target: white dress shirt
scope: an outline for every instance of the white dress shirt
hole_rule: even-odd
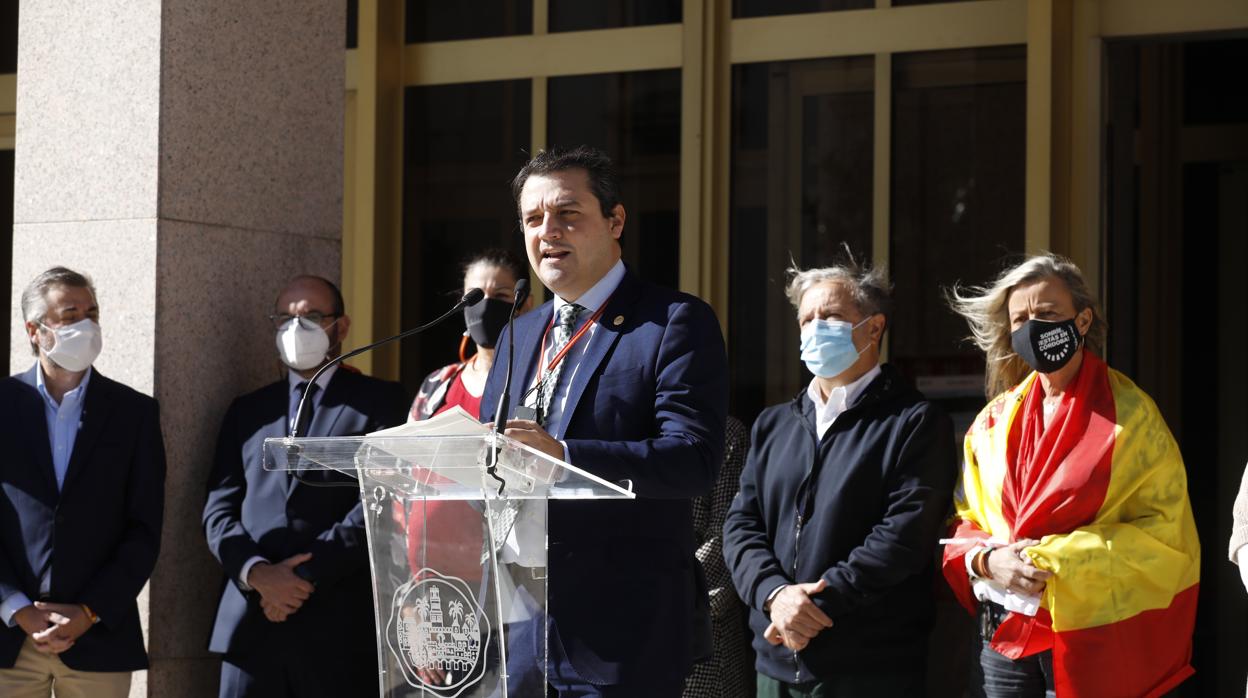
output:
[[[564,366],[559,383],[555,386],[546,420],[546,430],[557,439],[561,439],[566,426],[563,413],[571,386],[580,368],[580,361],[598,328],[596,322],[577,343],[569,349],[563,360]],[[553,317],[557,318],[562,307],[573,302],[585,308],[579,319],[582,324],[609,300],[626,273],[622,260],[618,262],[591,288],[574,301],[567,301],[557,295],[553,298]],[[548,363],[555,356],[551,350],[554,340],[554,333],[550,331],[547,335],[540,357]],[[567,455],[565,445],[565,460]]]
[[[808,386],[807,394],[815,405],[817,433],[820,441],[835,421],[853,402],[865,387],[881,374],[881,368],[877,363],[868,372],[848,385],[834,387],[829,394],[827,400],[823,400],[818,384],[818,378],[813,379]]]
[[[530,506],[526,499],[521,504],[514,523],[502,548],[501,561],[526,567],[541,567],[546,565],[546,506]],[[563,445],[563,461],[570,462],[567,444],[562,439],[566,424],[564,412],[572,383],[581,367],[580,361],[598,328],[596,322],[575,345],[571,347],[563,359],[564,367],[553,393],[545,427],[547,431]],[[579,321],[584,322],[608,301],[625,275],[625,267],[622,261],[618,262],[593,286],[573,302],[585,308]],[[552,331],[546,338],[538,358],[548,363],[553,356],[552,347],[555,338]],[[556,295],[553,300],[553,317],[558,317],[559,310],[570,302]],[[538,390],[532,392],[530,401],[535,401]]]
[[[302,393],[295,391],[296,387],[307,380],[297,372],[293,370],[288,370],[288,379],[290,391],[288,409],[288,420],[287,424],[288,432],[293,432],[296,414]],[[314,410],[320,407],[324,395],[329,383],[339,368],[339,365],[334,365],[328,369],[317,379],[316,383],[319,388],[311,398],[311,406]]]

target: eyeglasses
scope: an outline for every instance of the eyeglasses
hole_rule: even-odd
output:
[[[314,326],[319,325],[323,325],[327,319],[335,319],[342,316],[340,314],[332,313],[322,313],[318,311],[311,311],[301,315],[292,315],[284,313],[272,314],[268,316],[275,329],[280,329],[292,320],[298,319],[303,327],[310,329]]]
[[[34,320],[35,323],[48,330],[52,330],[80,322],[85,319],[89,319],[98,323],[100,316],[99,310],[94,308],[82,313],[75,311],[70,311],[67,316],[63,313],[55,328],[45,323],[48,319],[46,312],[42,320]]]

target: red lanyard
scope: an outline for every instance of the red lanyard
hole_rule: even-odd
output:
[[[552,315],[552,319],[543,334],[541,346],[542,350],[542,356],[539,362],[539,370],[536,377],[535,386],[541,383],[545,373],[553,371],[564,358],[570,350],[589,330],[601,317],[610,301],[609,297],[581,328],[572,336],[568,342],[553,358],[548,366],[543,364],[546,351],[546,343],[550,329],[555,325],[555,316]]]

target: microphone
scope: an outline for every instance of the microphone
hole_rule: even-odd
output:
[[[307,427],[303,418],[311,387],[326,370],[351,358],[380,346],[424,331],[439,324],[466,306],[475,304],[484,298],[484,292],[478,288],[472,288],[452,308],[432,321],[426,324],[364,346],[331,360],[319,369],[307,383],[299,402],[291,437],[300,437]],[[358,487],[358,485],[333,481],[319,482],[305,479],[297,467],[290,471],[294,479],[305,485],[316,487]],[[298,451],[289,454],[298,458]]]
[[[508,362],[502,391],[500,395],[495,417],[495,428],[498,433],[502,432],[505,421],[505,408],[509,402],[514,356],[514,336],[513,325],[515,314],[520,306],[528,296],[529,292],[527,279],[519,279],[515,286],[515,297],[507,325],[508,333]]]
[[[527,279],[521,278],[516,281],[515,288],[515,296],[507,324],[508,336],[508,359],[503,388],[500,395],[496,410],[494,425],[496,434],[503,434],[506,417],[505,411],[510,400],[510,390],[514,360],[514,320],[517,310],[525,301],[529,294],[529,284]],[[496,440],[493,448],[491,461],[486,470],[489,475],[499,482],[499,495],[502,495],[506,482],[496,474],[498,458],[498,445]]]
[[[449,310],[431,322],[372,343],[335,358],[331,360],[319,369],[307,383],[298,405],[292,437],[299,437],[306,428],[303,419],[307,400],[312,386],[326,370],[353,357],[388,343],[406,338],[424,331],[441,323],[467,306],[476,304],[484,298],[484,292],[478,288],[472,288]],[[517,296],[520,288],[517,283]]]

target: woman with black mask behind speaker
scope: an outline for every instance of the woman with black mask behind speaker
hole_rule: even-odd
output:
[[[515,297],[516,281],[528,274],[527,264],[519,255],[502,249],[489,249],[470,257],[463,267],[465,292],[478,287],[486,294],[481,301],[464,309],[466,331],[460,346],[460,361],[434,371],[424,380],[410,411],[409,421],[420,421],[457,406],[477,419],[482,393],[493,361],[496,343],[507,322]],[[395,517],[407,517],[402,524],[407,533],[406,553],[410,569],[414,575],[426,568],[437,568],[441,574],[457,577],[474,587],[481,579],[480,553],[480,513],[461,501],[419,499],[412,502],[406,512],[396,506]],[[521,315],[532,307],[533,299],[530,295],[516,312]],[[465,356],[470,339],[477,349],[473,356]]]
[[[457,405],[476,418],[479,413],[480,400],[494,357],[494,345],[505,326],[514,300],[516,280],[527,277],[528,266],[520,256],[510,251],[494,248],[474,255],[464,265],[464,292],[472,288],[481,288],[485,293],[485,299],[464,309],[466,329],[460,347],[460,361],[435,370],[425,378],[411,408],[409,420],[420,421]],[[516,312],[518,316],[531,309],[534,300],[530,295]],[[466,353],[470,339],[477,351],[469,358]]]

